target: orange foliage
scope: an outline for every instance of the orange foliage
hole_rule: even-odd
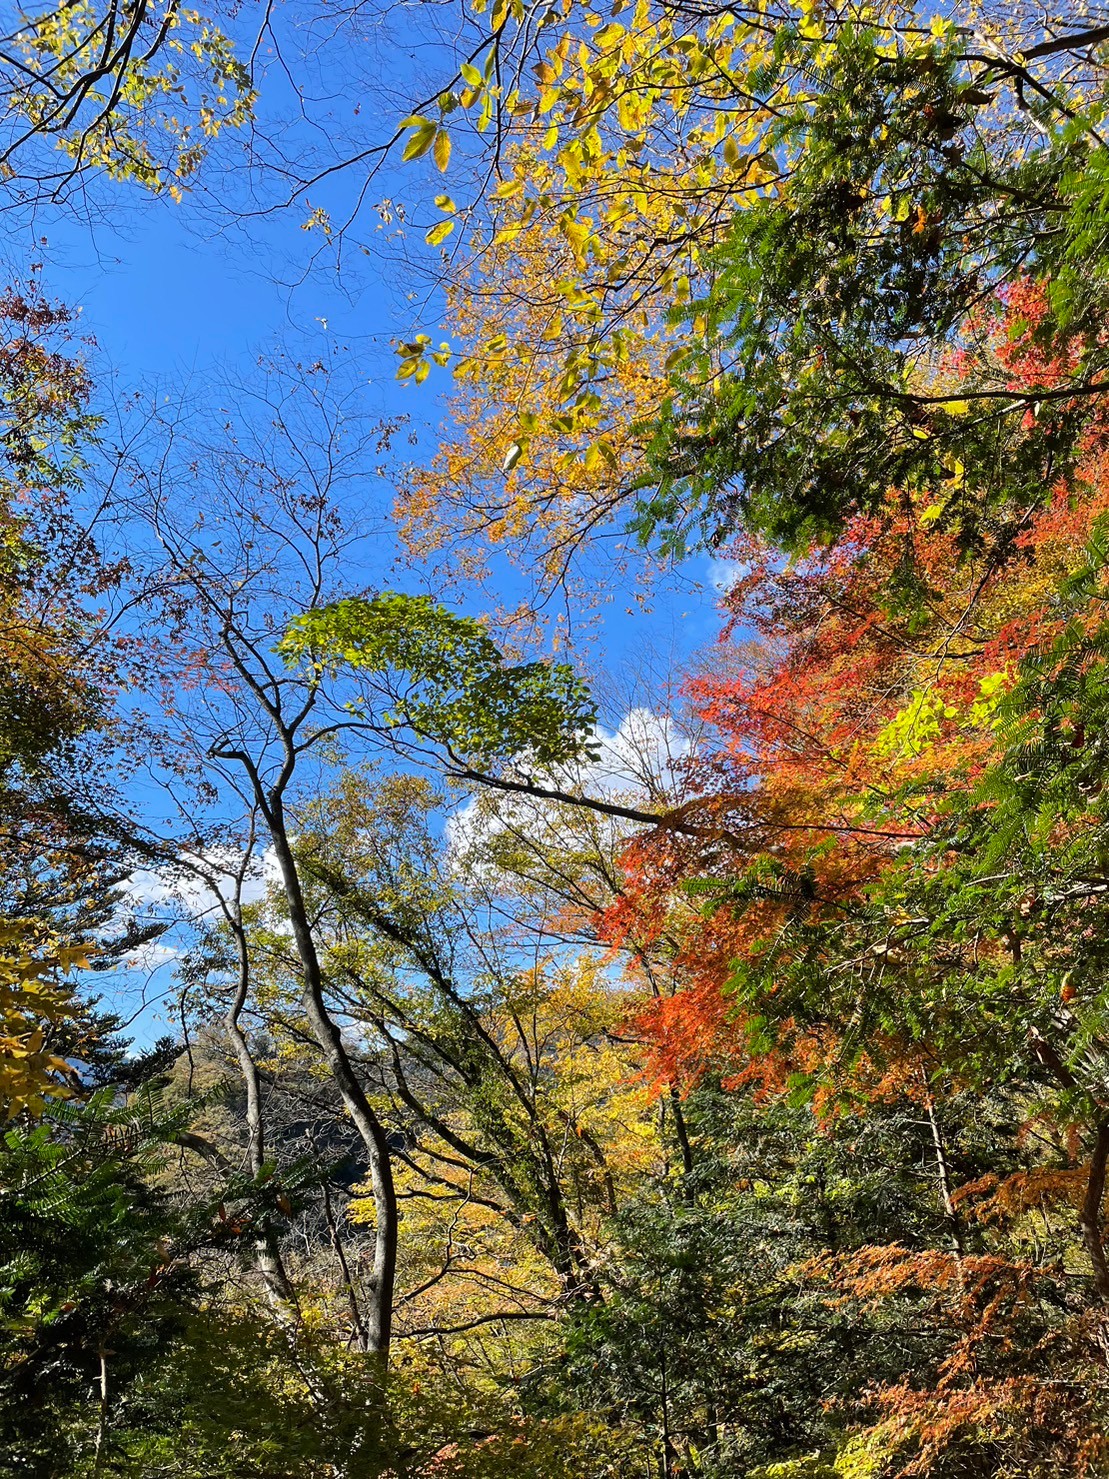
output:
[[[997,711],[1022,659],[1056,638],[1066,620],[1054,596],[1109,509],[1109,424],[1102,415],[1091,422],[1077,476],[1059,482],[1038,510],[1014,512],[1009,542],[968,553],[961,546],[958,519],[944,517],[942,489],[934,495],[890,492],[883,514],[853,519],[836,542],[785,564],[776,551],[740,534],[729,553],[745,572],[724,601],[729,618],[716,654],[688,684],[688,697],[713,739],[688,765],[687,781],[695,797],[667,825],[635,838],[624,854],[623,891],[604,916],[603,931],[614,945],[670,938],[683,990],[674,998],[647,1005],[638,1024],[652,1041],[657,1079],[688,1084],[712,1068],[738,1083],[761,1082],[769,1088],[837,1053],[838,1033],[800,1032],[783,1020],[757,1060],[750,1055],[749,1023],[723,992],[738,960],[788,959],[780,937],[788,919],[835,922],[916,840],[928,838],[949,796],[972,787],[1000,749]],[[1018,283],[998,308],[984,349],[1006,368],[1014,385],[1052,375],[1030,340],[1044,308],[1039,291]],[[900,1068],[889,1079],[860,1059],[868,1092],[897,1091]],[[895,942],[884,962],[897,963]]]

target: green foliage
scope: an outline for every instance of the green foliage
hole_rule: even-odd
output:
[[[369,698],[353,707],[368,708],[369,700],[386,701],[381,723],[392,728],[407,726],[420,738],[445,746],[452,754],[476,764],[523,756],[542,766],[564,761],[584,752],[595,723],[595,709],[585,685],[565,663],[508,664],[481,622],[454,614],[429,597],[384,592],[370,599],[348,598],[296,619],[279,645],[288,662],[306,659],[322,668],[344,666],[368,679]]]
[[[211,1476],[332,1475],[336,1466],[359,1462],[367,1474],[382,1472],[386,1427],[380,1391],[369,1371],[306,1338],[296,1352],[278,1326],[225,1296],[225,1273],[250,1255],[271,1191],[234,1177],[208,1195],[172,1196],[164,1184],[196,1105],[164,1103],[147,1087],[120,1104],[115,1088],[100,1090],[86,1102],[52,1106],[37,1125],[16,1124],[5,1133],[0,1157],[0,1475],[103,1473],[207,1479]]]
[[[0,1156],[0,1200],[4,1206],[0,1242],[0,1321],[4,1351],[0,1424],[1,1446],[12,1471],[63,1472],[89,1449],[98,1420],[85,1395],[99,1377],[100,1352],[110,1352],[113,1385],[122,1394],[176,1333],[197,1285],[187,1257],[197,1245],[198,1222],[187,1228],[142,1176],[165,1146],[166,1121],[158,1124],[147,1105],[116,1109],[112,1090],[104,1090],[85,1105],[54,1106],[37,1125],[8,1129]]]
[[[374,1476],[387,1472],[397,1450],[380,1386],[368,1362],[303,1334],[295,1347],[263,1317],[217,1308],[191,1308],[183,1317],[173,1339],[153,1358],[146,1358],[112,1425],[111,1472],[146,1479],[325,1479],[343,1471]],[[77,1475],[95,1474],[95,1461],[87,1458],[70,1472]]]
[[[691,345],[674,374],[674,399],[654,448],[658,484],[643,500],[636,526],[643,539],[720,542],[741,523],[794,550],[834,535],[851,515],[879,510],[889,490],[944,490],[937,512],[968,546],[1011,538],[1012,528],[995,508],[1032,505],[1072,462],[1091,408],[1089,396],[1061,399],[1053,375],[1017,388],[989,349],[990,304],[1023,278],[1045,286],[1052,310],[1031,339],[1077,388],[1100,381],[1107,356],[1097,328],[1105,309],[1102,272],[1105,150],[1090,134],[1102,108],[1096,95],[1076,120],[1072,95],[1043,90],[1021,110],[1005,106],[1005,79],[968,66],[963,35],[944,28],[908,43],[845,22],[814,55],[811,91],[785,106],[773,131],[773,148],[794,161],[782,189],[745,203],[713,261],[710,292],[680,315],[695,324]],[[786,27],[775,42],[782,76],[812,42]],[[955,394],[943,357],[957,354],[964,382]]]
[[[752,1101],[706,1085],[685,1101],[695,1152],[695,1171],[624,1211],[613,1228],[615,1253],[601,1280],[602,1300],[573,1312],[557,1386],[543,1389],[542,1399],[592,1407],[640,1428],[651,1451],[668,1455],[668,1468],[714,1476],[827,1476],[861,1471],[834,1468],[832,1451],[844,1444],[852,1424],[865,1420],[865,1388],[909,1370],[921,1381],[943,1356],[942,1336],[922,1317],[917,1299],[891,1300],[881,1312],[832,1298],[807,1265],[820,1254],[848,1255],[875,1242],[925,1246],[943,1237],[943,1218],[935,1183],[918,1173],[927,1153],[927,1126],[905,1108],[878,1108],[820,1129],[806,1108]],[[983,1147],[968,1136],[966,1170]]]

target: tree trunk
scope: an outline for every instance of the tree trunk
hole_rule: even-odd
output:
[[[240,1017],[245,1005],[249,989],[249,960],[238,901],[224,910],[235,936],[238,959],[238,982],[235,996],[225,1018],[225,1026],[239,1065],[246,1097],[246,1121],[248,1136],[248,1157],[252,1176],[257,1180],[261,1176],[265,1161],[265,1137],[261,1106],[260,1082],[256,1064],[240,1024]],[[275,1307],[296,1306],[296,1295],[283,1263],[273,1228],[267,1227],[257,1241],[257,1260],[260,1274]]]
[[[352,1322],[353,1339],[360,1350],[366,1352],[369,1348],[369,1337],[366,1329],[334,1209],[327,1179],[322,1184],[323,1206],[331,1243],[336,1256]],[[319,1149],[314,1136],[310,1136],[314,1155],[319,1158]]]
[[[287,834],[280,795],[271,794],[267,799],[265,814],[282,879],[289,919],[303,974],[302,1003],[305,1015],[344,1103],[367,1151],[376,1217],[374,1261],[372,1275],[372,1299],[366,1315],[366,1337],[369,1350],[386,1363],[389,1355],[398,1239],[397,1203],[387,1138],[359,1080],[343,1044],[341,1034],[326,1006],[322,974],[295,860]]]
[[[942,1205],[956,1262],[960,1267],[960,1280],[962,1279],[961,1266],[965,1251],[961,1222],[954,1200],[950,1166],[935,1106],[935,1101],[925,1078],[925,1105],[930,1127],[936,1159],[938,1181]]]
[[[1086,1195],[1081,1210],[1079,1223],[1084,1245],[1091,1263],[1095,1291],[1100,1301],[1109,1303],[1109,1266],[1103,1240],[1101,1210],[1105,1187],[1107,1166],[1109,1162],[1109,1121],[1103,1121],[1098,1125],[1091,1163]]]

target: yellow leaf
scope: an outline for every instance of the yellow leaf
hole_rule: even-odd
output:
[[[435,135],[433,153],[434,161],[440,172],[445,172],[449,164],[451,153],[451,142],[449,134],[445,129],[440,128]]]
[[[416,128],[402,152],[402,161],[408,161],[420,158],[429,151],[436,137],[436,126],[429,121]]]

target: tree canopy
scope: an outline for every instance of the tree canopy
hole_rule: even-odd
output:
[[[65,268],[36,236],[0,298],[0,1475],[140,1479],[910,1479],[1091,1479],[1109,1469],[1109,980],[1109,790],[1109,420],[1106,75],[1109,29],[1095,13],[822,4],[459,4],[400,38],[389,8],[360,4],[215,13],[115,2],[16,15],[0,48],[0,193],[20,232],[113,209],[178,211],[217,169],[202,217],[264,249],[276,219],[310,238],[303,276],[319,292],[321,238],[354,296],[346,258],[373,182],[400,182],[376,212],[407,250],[387,407],[442,393],[445,421],[430,449],[398,414],[370,414],[363,346],[279,347],[216,387],[122,389],[88,322],[46,288]],[[710,643],[612,701],[651,622],[641,582],[693,582],[711,559],[728,572]],[[381,69],[372,144],[348,152],[360,73]]]

